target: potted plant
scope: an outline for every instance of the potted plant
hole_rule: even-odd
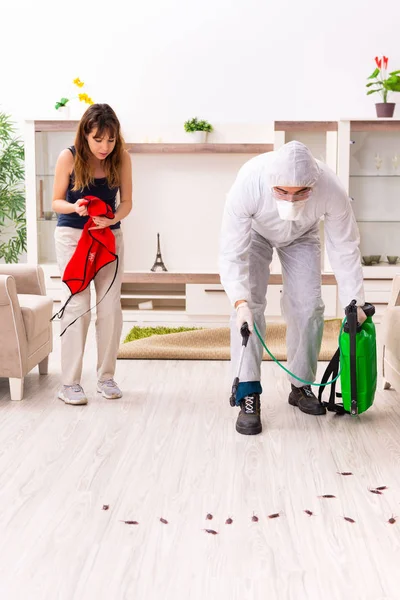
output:
[[[209,132],[213,131],[213,128],[211,124],[204,120],[200,120],[196,118],[186,121],[184,125],[185,131],[189,133],[191,137],[191,141],[198,143],[205,143]]]
[[[0,259],[7,263],[17,263],[21,253],[26,251],[26,227],[24,181],[24,147],[21,141],[13,136],[15,131],[9,116],[4,113],[0,112]]]
[[[382,102],[376,104],[377,117],[393,117],[395,107],[395,103],[387,102],[388,92],[400,92],[400,70],[387,73],[388,59],[385,55],[381,58],[377,57],[375,58],[376,68],[368,79],[373,80],[366,84],[366,88],[372,88],[366,93],[369,95],[379,92],[382,96]]]
[[[70,107],[69,102],[74,99],[79,99],[80,102],[84,102],[89,105],[93,104],[92,98],[88,96],[88,94],[82,92],[75,96],[71,98],[62,97],[55,105],[55,109],[56,109],[60,118],[64,119],[68,119],[69,115],[69,109]],[[73,80],[73,84],[79,89],[80,89],[84,86],[84,82],[77,78]]]

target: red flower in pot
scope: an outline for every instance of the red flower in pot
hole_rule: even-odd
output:
[[[380,93],[382,97],[382,102],[376,104],[377,116],[380,117],[393,117],[395,105],[395,103],[388,103],[387,100],[389,92],[400,92],[400,70],[388,73],[388,57],[384,56],[380,58],[375,56],[376,68],[367,80],[374,80],[369,82],[365,85],[368,89],[367,96],[376,93]]]

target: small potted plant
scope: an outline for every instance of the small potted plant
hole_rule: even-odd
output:
[[[213,128],[211,124],[204,120],[200,120],[196,118],[186,121],[184,125],[185,131],[189,133],[191,137],[191,141],[198,143],[205,143],[207,140],[207,136],[209,132],[213,131]]]
[[[89,105],[93,104],[92,98],[88,96],[88,94],[82,92],[75,96],[71,98],[67,98],[63,97],[55,104],[55,109],[57,110],[59,117],[66,120],[69,116],[69,109],[71,100],[76,99]],[[79,89],[80,89],[84,86],[84,82],[77,78],[73,80],[73,84]]]
[[[400,92],[400,70],[388,73],[388,58],[385,55],[381,58],[377,57],[375,58],[376,68],[368,79],[373,80],[366,84],[366,88],[372,88],[366,93],[369,95],[379,92],[382,97],[382,102],[376,104],[376,108],[377,116],[386,118],[393,117],[395,107],[395,103],[387,102],[388,94],[390,92]]]

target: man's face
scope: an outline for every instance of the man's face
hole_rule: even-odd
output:
[[[311,193],[311,187],[279,187],[277,186],[273,188],[273,193],[274,197],[278,200],[284,200],[292,202],[295,202],[300,200],[304,200],[308,199]]]

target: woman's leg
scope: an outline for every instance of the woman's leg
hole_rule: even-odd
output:
[[[63,386],[71,386],[75,384],[80,384],[84,350],[91,317],[90,312],[86,313],[90,307],[90,292],[89,288],[73,296],[69,302],[60,321],[61,332],[76,319],[75,323],[67,328],[61,339],[61,360],[62,380]],[[56,227],[55,236],[55,245],[56,255],[61,277],[69,261],[74,253],[83,230],[67,227]],[[67,301],[71,294],[67,285],[62,283],[63,302]]]
[[[98,305],[97,308],[96,331],[98,357],[97,368],[97,377],[99,382],[111,379],[114,377],[117,356],[121,338],[122,326],[121,289],[123,270],[124,248],[122,230],[120,229],[113,230],[116,240],[116,252],[119,258],[118,269],[116,277],[110,289],[108,290],[115,274],[116,262],[111,263],[100,270],[94,280]]]

